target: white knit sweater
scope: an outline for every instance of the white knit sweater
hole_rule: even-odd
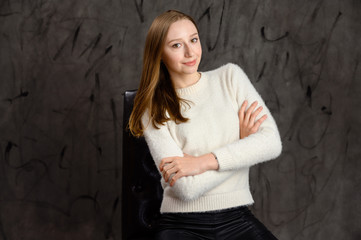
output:
[[[234,64],[227,64],[215,70],[201,73],[201,79],[192,86],[176,90],[179,96],[192,102],[190,106],[182,105],[182,115],[190,119],[187,123],[176,124],[171,120],[157,130],[149,121],[148,114],[144,114],[142,121],[145,128],[144,135],[152,156],[158,169],[161,159],[166,157],[175,156],[181,156],[185,153],[196,156],[212,152],[218,157],[219,169],[205,172],[199,175],[183,177],[178,180],[172,188],[162,177],[161,183],[164,190],[163,200],[161,206],[161,212],[200,212],[216,210],[252,204],[253,200],[249,186],[249,169],[252,165],[278,157],[282,149],[279,133],[275,122],[264,102],[240,67]],[[243,139],[239,138],[239,126],[238,111],[245,99],[250,104],[258,100],[258,106],[264,106],[257,119],[267,113],[268,118],[263,122],[258,132]]]

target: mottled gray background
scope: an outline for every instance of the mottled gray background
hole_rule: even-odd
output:
[[[282,240],[361,239],[361,200],[360,185],[361,85],[360,78],[361,2],[357,0],[258,0],[222,1],[180,0],[176,1],[110,0],[59,1],[51,0],[1,0],[0,8],[0,239],[8,240],[53,239],[121,239],[121,225],[122,113],[122,94],[125,90],[137,88],[141,71],[142,51],[147,30],[155,16],[168,9],[177,9],[192,15],[199,24],[203,53],[202,72],[229,62],[237,63],[245,70],[271,110],[278,124],[284,146],[282,155],[277,160],[254,166],[251,172],[251,183],[255,201],[252,211]]]

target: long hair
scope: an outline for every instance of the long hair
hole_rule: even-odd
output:
[[[143,66],[140,84],[134,102],[134,106],[129,121],[129,129],[134,136],[139,137],[143,135],[144,127],[141,120],[143,115],[148,109],[149,118],[154,127],[158,129],[158,124],[162,125],[167,121],[172,120],[177,123],[189,121],[188,119],[182,116],[180,108],[181,102],[186,102],[185,100],[179,97],[176,92],[167,69],[163,62],[161,60],[162,53],[168,31],[171,24],[180,20],[186,19],[191,21],[195,26],[198,29],[194,20],[189,16],[181,12],[174,10],[168,10],[154,19],[153,23],[151,25],[146,38],[143,60]]]

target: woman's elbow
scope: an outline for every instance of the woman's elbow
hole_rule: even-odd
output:
[[[273,142],[272,147],[272,159],[276,158],[280,156],[282,152],[282,142],[278,133],[277,133],[272,141]]]
[[[195,191],[195,187],[191,184],[187,184],[184,180],[186,180],[181,178],[182,179],[178,179],[176,183],[171,188],[174,193],[175,196],[180,199],[184,201],[191,201],[196,199],[200,197],[200,196],[199,192]]]
[[[280,136],[280,135],[277,129],[267,128],[269,129],[264,129],[261,133],[263,137],[264,138],[262,138],[265,150],[265,153],[266,151],[269,158],[269,159],[273,159],[279,157],[282,151],[282,142]]]
[[[282,152],[282,142],[280,141],[275,148],[275,157],[273,158],[276,158],[280,156]]]
[[[190,192],[185,192],[180,195],[179,198],[184,201],[192,201],[198,198],[198,195],[193,193],[191,192],[193,191],[188,191]]]

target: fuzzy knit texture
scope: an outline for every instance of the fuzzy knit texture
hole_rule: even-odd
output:
[[[282,146],[280,136],[275,121],[261,97],[257,92],[244,72],[238,65],[229,63],[214,70],[206,72],[201,72],[201,77],[198,82],[186,88],[176,89],[178,95],[182,98],[190,101],[190,107],[183,103],[181,108],[183,116],[189,118],[189,122],[177,124],[173,121],[168,121],[158,129],[154,128],[150,121],[148,112],[143,115],[142,122],[145,127],[144,136],[156,165],[158,167],[163,158],[174,156],[183,156],[183,153],[198,156],[212,152],[218,157],[219,169],[208,171],[198,175],[182,177],[172,187],[161,178],[161,183],[164,190],[163,200],[160,208],[161,213],[170,212],[201,212],[225,209],[245,205],[251,205],[254,201],[251,194],[249,184],[249,169],[252,165],[276,158],[281,154]],[[244,100],[248,100],[248,105],[258,100],[258,106],[263,106],[262,112],[258,115],[257,119],[267,113],[267,118],[262,124],[257,132],[240,140],[238,112]]]

